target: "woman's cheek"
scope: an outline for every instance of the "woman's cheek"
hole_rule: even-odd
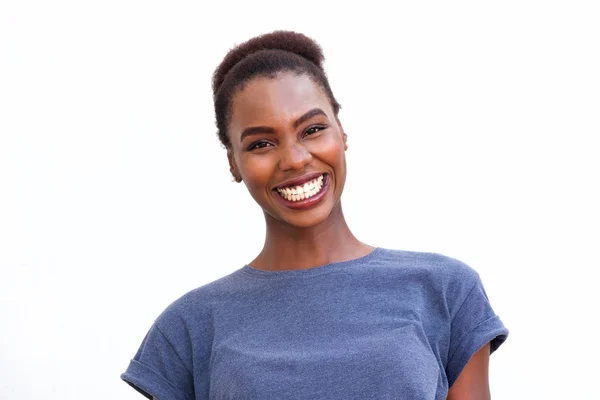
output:
[[[251,155],[245,158],[242,171],[242,175],[247,185],[253,188],[264,188],[270,180],[276,166],[274,157],[266,154],[260,155]]]
[[[324,136],[318,140],[316,140],[310,144],[310,151],[324,162],[331,165],[332,167],[336,167],[338,163],[343,163],[344,153],[344,147],[343,140],[338,135],[333,133]]]

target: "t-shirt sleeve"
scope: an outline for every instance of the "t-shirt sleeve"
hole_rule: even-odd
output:
[[[127,369],[121,376],[123,380],[149,399],[153,396],[160,400],[192,400],[194,396],[194,391],[192,374],[170,341],[155,323],[148,332],[135,356],[131,361]]]
[[[505,341],[508,335],[508,331],[493,310],[478,274],[474,273],[470,275],[474,283],[466,287],[466,296],[460,296],[465,299],[459,304],[456,312],[452,318],[448,358],[446,372],[449,388],[453,385],[472,356],[486,344],[490,343],[492,354]]]

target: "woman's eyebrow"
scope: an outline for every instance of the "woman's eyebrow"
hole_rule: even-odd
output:
[[[249,127],[243,130],[243,131],[240,138],[240,142],[243,142],[244,138],[248,136],[267,133],[271,134],[276,132],[273,128],[265,126],[257,126],[255,127]]]
[[[273,128],[265,126],[257,126],[255,127],[249,127],[243,130],[240,139],[241,143],[248,136],[267,133],[272,134],[276,132]],[[315,108],[310,110],[301,116],[295,121],[293,123],[293,127],[296,128],[308,120],[318,115],[321,115],[327,117],[326,113],[322,109],[318,108]]]
[[[304,114],[296,120],[293,124],[294,128],[296,128],[304,122],[318,115],[322,115],[326,117],[327,116],[325,112],[322,109],[318,108],[314,108]]]

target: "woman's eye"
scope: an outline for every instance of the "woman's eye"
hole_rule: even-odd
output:
[[[311,135],[316,133],[321,130],[322,130],[326,128],[323,126],[310,126],[305,132],[306,135]]]
[[[256,142],[255,142],[249,146],[248,150],[261,149],[272,145],[268,142],[264,141],[258,141]]]

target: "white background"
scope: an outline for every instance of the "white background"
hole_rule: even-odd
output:
[[[600,100],[600,14],[594,1],[413,2],[388,4],[375,1],[341,5],[323,1],[174,2],[131,1],[12,1],[0,2],[0,399],[142,399],[140,395],[119,379],[154,319],[167,305],[187,291],[232,272],[251,260],[262,246],[263,216],[242,185],[231,183],[225,153],[216,138],[210,87],[211,73],[228,49],[254,35],[277,29],[297,30],[312,36],[324,47],[332,87],[343,108],[339,116],[349,136],[349,175],[343,202],[347,218],[358,239],[381,247],[438,252],[463,260],[479,271],[493,306],[511,332],[508,341],[491,357],[490,378],[494,399],[598,399],[598,293],[594,274],[599,267],[599,163]]]

